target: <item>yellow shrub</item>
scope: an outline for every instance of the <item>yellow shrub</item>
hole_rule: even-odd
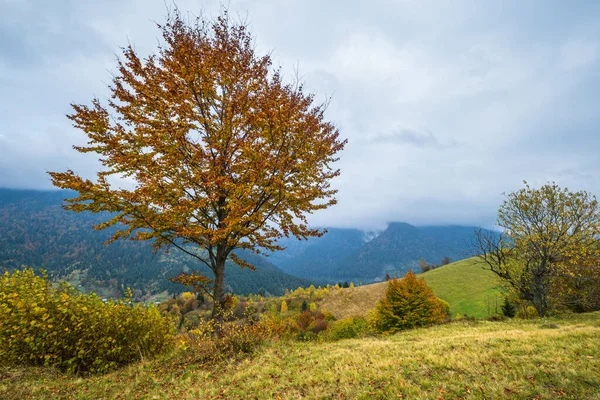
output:
[[[449,304],[437,298],[431,289],[426,285],[425,281],[409,271],[403,279],[389,279],[385,297],[376,306],[376,316],[372,321],[379,332],[388,333],[393,333],[400,330],[430,325],[444,320],[448,314]]]
[[[521,319],[533,319],[538,317],[538,313],[535,307],[531,305],[527,305],[526,303],[521,305],[518,309],[516,313],[515,317]]]
[[[181,293],[180,297],[184,302],[193,299],[197,297],[192,293],[190,292],[184,292],[182,293]]]
[[[334,322],[330,327],[328,331],[328,338],[332,340],[336,340],[356,338],[362,337],[368,335],[371,331],[367,319],[360,316],[350,317]]]
[[[172,344],[172,324],[153,307],[147,308],[142,305],[131,305],[131,297],[121,301],[110,301],[106,304],[95,294],[86,295],[79,293],[66,283],[54,288],[49,282],[46,275],[36,276],[32,268],[5,274],[0,279],[0,362],[8,364],[52,365],[60,369],[75,372],[85,371],[103,372],[145,357],[149,357],[166,351]]]

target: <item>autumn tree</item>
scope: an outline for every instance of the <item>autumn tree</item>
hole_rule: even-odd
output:
[[[430,325],[444,320],[448,312],[449,307],[447,303],[437,298],[422,278],[417,277],[414,273],[409,272],[401,279],[393,279],[388,281],[385,297],[376,305],[374,325],[378,330],[385,333],[392,333],[401,330]]]
[[[582,282],[589,282],[597,273],[600,263],[600,247],[598,243],[600,232],[600,210],[594,196],[584,191],[572,192],[553,183],[545,185],[538,189],[532,188],[525,181],[525,187],[515,192],[509,194],[499,210],[498,224],[503,230],[502,234],[481,230],[476,231],[475,238],[476,249],[489,269],[504,280],[519,297],[532,303],[541,317],[545,316],[552,305],[552,301],[564,296],[569,285],[575,279],[582,278]],[[564,288],[559,285],[563,281]]]
[[[230,259],[241,267],[255,268],[234,254],[234,249],[246,249],[257,253],[280,250],[277,240],[285,236],[305,239],[323,233],[308,226],[307,215],[336,203],[330,180],[340,174],[332,165],[345,144],[334,125],[324,119],[326,104],[315,104],[314,95],[306,93],[301,83],[285,83],[280,70],[272,67],[271,56],[256,54],[253,38],[244,22],[234,22],[225,10],[214,20],[184,18],[178,10],[169,15],[165,24],[159,26],[163,40],[155,54],[142,58],[131,45],[125,48],[109,88],[111,96],[106,105],[96,98],[89,105],[72,105],[74,112],[68,116],[88,137],[87,145],[73,147],[79,152],[97,154],[103,167],[94,180],[87,179],[70,170],[50,173],[54,186],[77,191],[79,196],[66,200],[65,208],[73,211],[110,212],[112,218],[94,228],[119,227],[112,239],[152,240],[155,250],[174,247],[205,264],[214,273],[210,285],[214,302],[213,317],[223,305],[226,260]],[[134,182],[134,187],[124,186],[120,177]]]

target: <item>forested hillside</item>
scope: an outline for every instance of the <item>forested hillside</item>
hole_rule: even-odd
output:
[[[130,287],[138,294],[158,293],[167,290],[174,292],[184,290],[182,286],[171,283],[168,278],[190,269],[202,269],[200,264],[176,249],[165,252],[153,253],[149,243],[127,240],[121,240],[108,245],[103,243],[110,238],[111,231],[95,231],[91,225],[105,221],[107,214],[76,213],[64,211],[61,206],[63,199],[74,195],[64,191],[31,191],[0,189],[0,270],[10,270],[24,266],[46,269],[52,276],[61,277],[72,275],[76,271],[77,283],[88,289],[107,288],[109,293],[119,294],[125,287]],[[228,274],[226,283],[231,291],[243,294],[251,293],[282,294],[285,289],[309,285],[313,282],[286,274],[263,258],[250,254],[242,255],[257,267],[257,271],[241,270],[235,265],[227,265],[228,269],[237,271]]]
[[[473,256],[472,241],[475,227],[455,226],[440,226],[416,227],[406,223],[393,222],[389,224],[386,230],[371,238],[361,231],[353,229],[331,229],[322,237],[300,242],[289,238],[281,243],[289,250],[271,255],[271,260],[285,271],[294,275],[333,282],[342,281],[350,281],[366,283],[384,279],[386,274],[393,276],[403,276],[409,269],[418,270],[419,260],[424,259],[430,264],[441,264],[444,257],[454,261],[464,259]]]

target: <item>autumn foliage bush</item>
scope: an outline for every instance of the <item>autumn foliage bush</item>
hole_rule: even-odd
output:
[[[177,337],[178,352],[177,356],[186,363],[211,363],[251,353],[266,340],[277,335],[277,332],[271,331],[271,325],[237,320],[220,323],[213,319],[208,320],[201,320],[196,328],[186,332],[180,333]],[[232,312],[226,312],[223,319],[228,320],[232,316]]]
[[[153,307],[147,308],[141,304],[133,305],[130,297],[123,300],[105,303],[95,294],[83,295],[66,283],[53,287],[46,275],[36,276],[31,268],[3,274],[0,278],[0,363],[7,365],[47,365],[71,372],[104,372],[140,359],[157,355],[167,351],[173,343],[173,324]]]
[[[426,285],[425,281],[409,271],[402,279],[395,279],[389,280],[385,296],[378,304],[373,315],[373,327],[383,333],[393,333],[402,330],[431,325],[443,321],[448,314],[449,306],[446,302],[436,297],[431,289]]]
[[[371,333],[371,331],[367,321],[364,317],[358,316],[353,316],[342,319],[331,324],[328,333],[328,338],[335,341],[336,340],[358,338],[366,336]]]

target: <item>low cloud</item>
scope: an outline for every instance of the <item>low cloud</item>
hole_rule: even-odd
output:
[[[439,140],[430,132],[422,132],[415,130],[406,128],[394,131],[388,134],[384,134],[376,136],[372,139],[372,143],[387,143],[406,144],[416,146],[416,147],[442,149],[454,147],[458,145],[458,141],[452,140],[443,143]]]
[[[492,2],[422,0],[418,2],[362,1],[323,1],[231,0],[228,4],[232,15],[248,16],[259,53],[272,52],[274,65],[281,65],[284,76],[291,77],[296,66],[319,102],[333,96],[326,115],[349,141],[338,165],[342,174],[332,182],[339,189],[337,206],[310,215],[313,225],[380,228],[388,221],[491,225],[504,193],[518,189],[524,179],[536,185],[552,180],[571,189],[584,189],[600,195],[598,152],[600,119],[596,104],[600,103],[600,1],[574,5],[566,3],[531,0],[525,8],[519,0]],[[77,154],[71,145],[85,143],[85,134],[73,128],[65,115],[71,112],[69,103],[87,103],[93,98],[107,99],[106,82],[110,81],[119,49],[130,41],[143,56],[155,51],[160,37],[154,21],[163,21],[166,11],[164,0],[134,0],[90,2],[71,0],[54,2],[0,1],[0,186],[51,189],[46,171],[72,169],[90,178],[98,166],[95,156]],[[178,8],[199,15],[200,7],[196,0],[178,0]],[[202,1],[205,15],[217,15],[221,1]]]

